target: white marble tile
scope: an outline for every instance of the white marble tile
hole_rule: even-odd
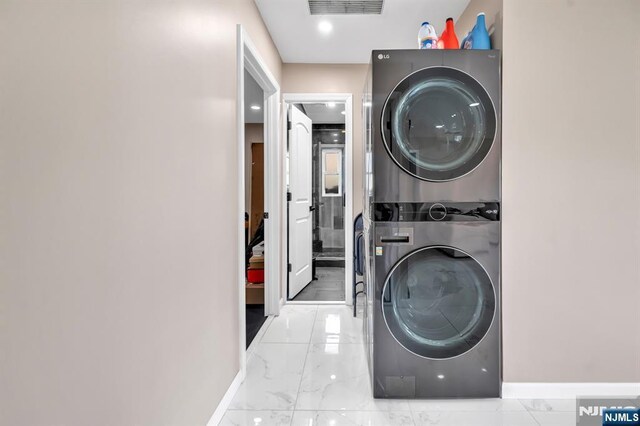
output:
[[[261,342],[268,343],[309,343],[316,316],[317,309],[317,305],[286,305],[281,310],[279,316],[273,319],[270,325],[262,337]]]
[[[320,306],[318,309],[311,339],[311,343],[360,343],[364,342],[362,322],[362,318],[354,318],[352,307],[343,305],[341,306]]]
[[[531,413],[524,411],[458,411],[440,412],[429,411],[425,412],[414,412],[413,415],[416,426],[430,426],[434,425],[439,426],[538,426]]]
[[[302,375],[308,345],[300,344],[282,344],[260,343],[247,362],[247,375],[230,404],[230,409],[261,410],[291,410],[295,407],[296,398]]]
[[[532,411],[530,413],[541,426],[576,426],[576,416],[575,412],[567,412],[557,411],[557,412]]]
[[[370,384],[370,380],[365,357],[363,344],[337,344],[327,343],[325,344],[312,344],[309,349],[296,405],[296,410],[352,410],[409,411],[408,402],[403,400],[373,399]]]
[[[252,354],[259,344],[262,338],[273,321],[273,317],[269,316],[261,327],[253,340],[250,345],[247,349],[247,358]]]
[[[520,401],[528,411],[556,412],[576,412],[576,399],[521,399]]]
[[[246,410],[228,410],[219,424],[219,426],[290,426],[292,419],[292,412],[288,411],[272,411],[258,410],[254,411]]]
[[[524,406],[517,399],[496,399],[441,399],[411,400],[409,403],[411,410],[415,412],[442,411],[442,412],[457,411],[465,412],[472,411],[476,412],[483,411],[526,411]]]
[[[391,412],[371,411],[295,411],[293,417],[292,426],[413,426],[414,423],[410,412],[395,411]]]

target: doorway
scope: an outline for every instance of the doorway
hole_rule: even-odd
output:
[[[238,268],[239,360],[240,367],[239,380],[244,379],[246,372],[247,346],[250,339],[248,333],[258,332],[248,328],[249,315],[256,313],[248,311],[247,306],[263,305],[263,312],[257,311],[255,323],[265,326],[264,317],[278,315],[280,308],[279,300],[281,276],[282,228],[284,205],[280,189],[284,182],[278,170],[282,170],[280,131],[280,92],[279,85],[242,26],[238,24],[237,29],[237,169],[238,192],[237,211]],[[252,83],[257,94],[248,100],[244,93],[249,91]],[[260,175],[259,170],[250,170],[254,166],[263,165],[262,180],[252,178]],[[261,123],[252,123],[254,112],[262,114]],[[256,236],[263,244],[251,244]],[[261,209],[263,217],[258,222],[257,215]],[[258,288],[247,289],[248,283]],[[258,139],[263,143],[257,147]],[[253,222],[250,216],[253,209]],[[258,159],[261,153],[264,159]],[[259,188],[263,189],[261,197]]]
[[[333,94],[287,94],[284,95],[287,120],[285,179],[287,194],[287,271],[286,296],[288,303],[351,303],[352,234],[351,141],[351,94]]]
[[[246,345],[247,349],[266,320],[264,305],[265,262],[264,257],[265,238],[264,229],[264,117],[264,92],[249,72],[244,70],[244,106],[245,138],[244,161],[245,167],[244,174],[245,180],[244,191],[245,213],[245,276],[246,280],[245,291]]]

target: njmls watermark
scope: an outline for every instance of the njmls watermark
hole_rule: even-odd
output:
[[[640,396],[600,397],[588,396],[590,397],[581,397],[576,399],[576,426],[640,426]]]

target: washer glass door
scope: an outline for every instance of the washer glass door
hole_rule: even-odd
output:
[[[383,314],[386,324],[397,341],[408,350],[422,357],[437,359],[451,358],[462,354],[470,350],[481,341],[490,328],[495,314],[496,300],[493,284],[483,267],[474,259],[462,251],[446,246],[433,246],[414,251],[398,262],[387,278],[383,291]]]
[[[433,67],[420,70],[410,75],[400,82],[390,94],[383,107],[381,128],[384,142],[387,150],[395,162],[408,173],[423,180],[442,181],[454,180],[471,172],[482,162],[490,150],[496,135],[496,114],[494,106],[486,91],[479,82],[466,73],[451,68],[441,67]]]

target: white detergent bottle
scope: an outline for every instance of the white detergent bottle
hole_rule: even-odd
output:
[[[437,43],[438,39],[437,34],[434,27],[427,22],[423,22],[419,30],[418,39],[419,49],[437,49]]]

